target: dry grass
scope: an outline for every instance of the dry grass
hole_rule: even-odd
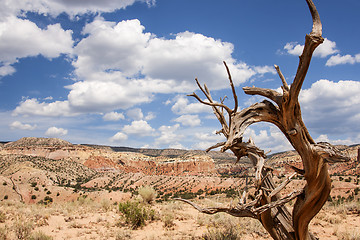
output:
[[[131,227],[125,225],[117,206],[105,200],[97,202],[85,197],[81,197],[77,201],[59,204],[55,203],[47,206],[37,204],[27,205],[14,202],[0,202],[0,239],[36,239],[40,240],[55,239],[133,239],[137,240],[148,239],[241,239],[271,239],[258,220],[246,218],[236,218],[223,213],[208,215],[200,213],[185,203],[177,201],[172,201],[148,205],[138,202],[149,209],[153,209],[156,217],[150,221],[146,221],[144,227],[132,231]],[[354,202],[341,205],[327,204],[311,223],[310,230],[321,239],[342,239],[347,240],[360,239],[360,215],[356,213],[359,209],[359,203]],[[215,197],[208,199],[196,200],[200,206],[229,206],[229,199],[224,199],[220,197]]]
[[[146,185],[139,188],[138,192],[141,197],[143,200],[145,202],[150,204],[151,203],[154,201],[157,195],[157,194],[153,187],[151,186]]]

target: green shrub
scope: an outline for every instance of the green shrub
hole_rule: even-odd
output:
[[[5,195],[4,198],[4,200],[7,200],[8,199],[8,195]]]
[[[36,199],[37,198],[36,195],[32,195],[31,198],[32,199]]]
[[[119,210],[123,215],[125,219],[125,223],[131,226],[132,229],[136,229],[145,225],[147,219],[148,220],[154,220],[155,216],[155,211],[144,206],[137,202],[132,202],[128,201],[123,203],[119,203]]]
[[[138,192],[139,194],[142,198],[144,202],[148,203],[152,203],[155,199],[157,195],[157,194],[153,187],[147,185],[139,188]]]

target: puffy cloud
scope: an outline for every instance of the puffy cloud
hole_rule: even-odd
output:
[[[195,133],[195,139],[197,139],[197,143],[192,146],[192,148],[197,149],[206,149],[210,147],[215,145],[216,143],[221,142],[226,140],[224,136],[223,135],[215,134],[215,130],[212,134],[199,132],[197,133]]]
[[[359,63],[360,61],[360,54],[354,55],[356,56],[347,55],[341,56],[340,54],[336,54],[338,55],[331,56],[326,63],[326,66],[333,66],[343,64],[352,64]]]
[[[108,140],[110,140],[110,142],[122,142],[128,139],[128,136],[125,134],[121,132],[118,132]]]
[[[201,113],[203,112],[208,113],[212,113],[212,109],[211,107],[204,104],[198,102],[194,103],[190,103],[189,101],[189,97],[179,96],[178,96],[172,101],[176,101],[175,102],[171,109],[173,113],[178,114],[188,114]]]
[[[319,134],[342,134],[350,136],[360,131],[360,127],[359,123],[360,119],[360,98],[359,94],[360,90],[360,82],[356,81],[343,81],[335,82],[323,79],[316,82],[308,89],[301,91],[299,98],[302,109],[303,117],[309,129]]]
[[[0,67],[0,77],[13,74],[16,71],[14,67],[10,66],[10,63],[6,63],[6,64]]]
[[[70,54],[72,51],[73,43],[71,30],[63,30],[59,24],[49,25],[44,29],[40,29],[36,24],[28,20],[14,17],[9,17],[4,21],[0,23],[0,52],[1,50],[0,62],[4,64],[1,70],[2,75],[14,73],[14,69],[9,65],[16,62],[20,58],[32,56],[36,56],[40,54],[47,58],[51,59],[60,56],[60,54]]]
[[[114,82],[94,81],[81,81],[76,83],[69,87],[71,90],[68,96],[68,100],[71,108],[74,112],[101,112],[105,110],[111,110],[120,108],[122,109],[126,109],[134,105],[141,103],[150,102],[152,98],[152,94],[144,90],[144,92],[138,90],[143,88],[135,84],[122,84]]]
[[[124,115],[122,113],[114,112],[108,112],[110,113],[106,113],[103,117],[104,120],[107,121],[117,121],[121,119],[125,119]]]
[[[135,109],[131,109],[126,112],[127,116],[134,120],[139,120],[143,119],[144,116],[141,109],[139,108],[133,108]]]
[[[156,118],[156,114],[152,112],[147,112],[149,113],[145,116],[144,120],[148,121],[153,119]]]
[[[78,56],[77,60],[72,64],[76,67],[76,72],[78,76],[87,80],[95,80],[99,71],[107,71],[110,79],[112,74],[121,72],[125,77],[137,77],[139,73],[145,77],[146,82],[151,82],[153,92],[188,91],[194,88],[194,74],[197,74],[199,79],[205,79],[210,87],[219,88],[216,80],[226,77],[226,71],[222,63],[225,59],[228,64],[237,85],[247,80],[259,72],[244,63],[237,63],[231,56],[233,49],[233,45],[229,43],[199,34],[188,32],[184,32],[176,34],[173,39],[158,38],[150,33],[144,32],[144,28],[137,19],[124,21],[117,23],[106,21],[99,17],[95,21],[87,25],[84,29],[84,34],[88,34],[88,37],[82,39],[76,47],[75,52]],[[267,72],[266,68],[259,68],[261,74]],[[181,84],[181,88],[177,87],[173,88]]]
[[[158,146],[158,147],[163,145],[172,146],[172,148],[184,148],[179,142],[183,137],[184,136],[174,133],[180,128],[180,124],[176,124],[172,126],[166,126],[164,125],[159,128],[160,135],[159,137],[155,139],[155,145]]]
[[[289,42],[291,43],[286,43],[286,46],[285,44],[284,48],[287,52],[288,53],[292,55],[300,56],[302,53],[304,45],[297,44],[297,42]]]
[[[190,127],[199,126],[201,124],[201,120],[200,120],[198,115],[183,115],[179,117],[173,120],[180,123],[184,126],[192,126]]]
[[[13,111],[13,115],[30,115],[51,116],[55,117],[58,116],[70,116],[74,115],[71,110],[68,101],[56,101],[51,103],[39,102],[37,99],[33,98],[31,99],[25,99],[27,100],[21,102],[19,106]]]
[[[139,20],[131,20],[123,21],[118,23],[105,21],[103,18],[96,18],[93,22],[86,25],[83,31],[84,34],[89,34],[89,36],[81,40],[74,50],[77,55],[77,59],[73,64],[76,68],[76,72],[79,77],[88,80],[92,80],[93,73],[109,70],[119,71],[126,76],[130,77],[136,74],[140,71],[142,54],[152,34],[148,33],[143,33],[144,29]]]
[[[147,122],[143,120],[138,120],[140,121],[134,121],[130,124],[132,125],[125,125],[122,130],[127,134],[130,134],[142,136],[153,136],[155,133],[155,129],[152,128]]]
[[[324,58],[328,56],[336,53],[340,51],[336,49],[336,43],[332,41],[325,38],[323,43],[317,47],[315,51],[314,52],[314,56]],[[284,48],[289,54],[299,56],[301,55],[304,47],[304,45],[301,45],[295,42],[290,42],[285,45]]]
[[[189,32],[177,33],[172,39],[158,38],[150,33],[144,32],[144,28],[138,20],[130,20],[117,23],[106,21],[99,16],[92,22],[86,25],[83,32],[86,36],[78,43],[73,52],[74,56],[73,64],[78,81],[67,87],[70,91],[68,98],[62,105],[67,105],[69,109],[63,114],[112,111],[116,109],[128,109],[136,105],[152,101],[155,94],[160,93],[180,93],[193,91],[197,88],[193,80],[196,73],[199,79],[206,79],[207,85],[213,89],[225,88],[226,85],[218,85],[218,79],[226,78],[226,71],[222,63],[223,59],[227,61],[236,85],[246,81],[257,74],[262,75],[267,72],[274,73],[268,66],[252,67],[245,63],[237,62],[232,58],[233,44],[199,34]],[[25,112],[46,115],[46,111],[27,111],[25,102],[22,102],[16,112]],[[185,110],[181,110],[182,114],[186,111],[191,112],[190,107],[196,106],[198,110],[206,106],[191,104]],[[43,103],[38,102],[37,107],[44,107]],[[174,106],[174,111],[179,111]],[[207,108],[209,112],[212,108]],[[48,115],[53,115],[50,111]]]
[[[68,130],[61,128],[54,127],[50,127],[50,129],[49,127],[45,133],[46,136],[51,137],[60,137],[66,135],[68,132]]]
[[[32,130],[36,129],[37,125],[24,124],[19,121],[15,121],[11,123],[10,126],[11,129],[15,129],[28,130]]]
[[[355,142],[349,139],[341,140],[343,139],[333,140],[329,139],[328,135],[324,134],[322,134],[317,138],[314,140],[317,142],[328,142],[334,145],[350,145],[354,143]]]

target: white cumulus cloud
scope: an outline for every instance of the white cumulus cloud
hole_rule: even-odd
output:
[[[138,120],[140,121],[134,121],[130,124],[132,125],[125,125],[122,130],[123,130],[124,133],[129,134],[137,135],[142,136],[153,136],[155,133],[155,129],[152,128],[147,122],[143,120]]]
[[[337,49],[336,48],[336,43],[326,38],[325,38],[323,43],[316,48],[314,52],[314,56],[324,58],[328,56],[336,53],[340,51]],[[289,54],[299,56],[301,55],[304,47],[304,45],[299,44],[296,42],[290,42],[285,45],[284,48]]]
[[[199,34],[190,32],[184,32],[176,34],[171,38],[158,38],[153,33],[145,32],[145,28],[138,19],[123,21],[118,23],[107,21],[98,16],[94,21],[86,25],[82,33],[86,35],[73,49],[75,74],[78,81],[66,88],[70,91],[63,105],[69,107],[63,114],[113,111],[117,109],[128,109],[139,104],[151,102],[157,93],[178,93],[191,92],[197,88],[193,77],[205,80],[210,89],[226,88],[227,85],[218,84],[218,79],[227,79],[227,74],[222,62],[226,59],[236,86],[257,75],[262,75],[268,72],[274,74],[274,69],[266,66],[250,66],[243,62],[239,62],[232,58],[233,44]],[[46,110],[51,110],[50,105],[37,102],[37,107],[42,109],[26,110],[28,102],[22,102],[15,112],[19,113],[23,112],[46,115]],[[47,115],[54,115],[51,111]],[[191,111],[189,106],[186,111]]]
[[[122,142],[128,139],[128,136],[125,134],[121,132],[118,132],[108,140],[110,140],[110,142]]]
[[[141,109],[139,108],[133,108],[135,109],[131,109],[126,112],[126,115],[132,119],[135,120],[142,120],[144,116]]]
[[[108,112],[110,113],[106,113],[103,117],[104,120],[107,121],[117,121],[121,119],[125,119],[124,115],[122,113],[114,112]]]
[[[212,113],[212,109],[211,107],[204,104],[198,102],[192,103],[190,103],[189,98],[191,97],[177,96],[173,101],[174,101],[174,103],[171,109],[173,113],[181,115],[181,114],[185,114],[204,113],[202,112],[208,113]]]
[[[166,147],[179,148],[183,148],[179,142],[183,137],[182,135],[176,133],[176,131],[180,128],[180,124],[176,124],[172,126],[166,126],[164,125],[159,128],[160,135],[159,137],[155,139],[155,145],[158,147],[162,147],[160,146],[166,145]]]
[[[40,29],[35,23],[25,19],[21,19],[11,16],[4,21],[0,22],[0,53],[1,51],[0,62],[4,65],[1,70],[1,75],[10,74],[16,71],[10,65],[18,61],[18,59],[26,57],[36,56],[40,54],[49,59],[55,58],[63,54],[71,54],[73,45],[72,34],[72,30],[63,30],[59,24],[49,25],[44,29]]]
[[[33,130],[37,128],[37,127],[36,123],[35,125],[26,124],[22,123],[19,121],[15,121],[11,123],[10,126],[11,129],[15,129],[28,130]]]
[[[339,54],[333,56],[331,56],[326,63],[326,66],[332,66],[344,64],[352,64],[359,63],[360,61],[360,54],[358,54],[354,56],[352,56],[348,54],[343,56]]]
[[[335,82],[323,79],[312,84],[312,85],[309,89],[305,89],[300,92],[299,100],[301,105],[304,120],[309,129],[319,134],[342,134],[350,136],[354,135],[356,133],[360,132],[360,94],[359,96],[360,88],[360,82],[356,81],[343,81]]]
[[[50,127],[50,129],[49,127],[45,133],[46,136],[51,137],[60,137],[66,135],[68,132],[68,130],[61,128],[54,127]]]
[[[198,115],[183,115],[173,120],[176,122],[177,122],[181,123],[184,126],[191,126],[189,127],[199,126],[201,124],[201,120],[200,120]]]

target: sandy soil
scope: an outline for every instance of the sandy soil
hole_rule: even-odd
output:
[[[18,202],[4,201],[0,202],[0,240],[2,235],[6,235],[8,239],[17,239],[20,231],[27,236],[39,232],[56,240],[67,239],[132,239],[136,240],[189,239],[203,239],[204,235],[233,227],[233,232],[242,239],[271,239],[257,220],[237,218],[224,214],[208,215],[200,213],[185,203],[172,201],[152,204],[146,207],[155,210],[155,220],[147,222],[145,227],[133,230],[127,225],[118,209],[118,205],[108,201],[97,202],[88,198],[72,202],[54,203],[47,206],[36,204],[22,204]],[[312,222],[310,229],[319,239],[360,239],[360,202],[353,202],[337,206],[326,205]],[[205,199],[200,202],[203,206],[218,206],[229,200],[215,198]]]

